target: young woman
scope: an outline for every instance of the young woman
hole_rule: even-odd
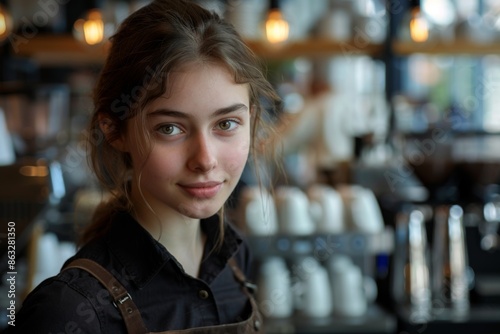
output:
[[[68,261],[59,275],[43,282],[26,299],[17,315],[15,330],[20,333],[176,333],[180,330],[184,333],[243,333],[260,331],[262,323],[245,276],[249,275],[250,255],[245,243],[224,219],[223,208],[238,182],[249,155],[257,154],[258,143],[269,129],[263,121],[265,111],[260,104],[278,105],[279,98],[258,68],[256,59],[232,27],[216,15],[191,2],[180,0],[157,0],[139,10],[126,19],[111,40],[112,45],[95,90],[95,110],[91,121],[88,141],[92,168],[102,185],[113,195],[112,200],[101,205],[83,235],[82,246],[76,255]]]

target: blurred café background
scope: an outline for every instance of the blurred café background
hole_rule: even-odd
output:
[[[257,296],[269,333],[500,333],[500,109],[500,0],[197,0],[201,4],[230,20],[264,65],[268,77],[284,100],[284,110],[270,119],[280,130],[275,146],[282,154],[282,169],[273,168],[266,160],[249,163],[228,211],[232,221],[245,235],[254,253]],[[106,197],[87,168],[84,139],[94,135],[85,129],[92,110],[91,92],[109,46],[108,38],[127,15],[150,1],[142,0],[71,0],[2,0],[0,10],[0,275],[0,329],[8,325],[9,273],[16,271],[16,307],[20,306],[25,295],[44,279],[57,273],[64,261],[74,253],[78,230],[87,224],[97,203]],[[8,268],[9,227],[15,226],[16,268]],[[265,177],[262,183],[275,191],[259,190],[257,174]]]

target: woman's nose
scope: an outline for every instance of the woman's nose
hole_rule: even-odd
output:
[[[193,171],[205,173],[210,171],[217,166],[217,160],[215,152],[216,151],[215,144],[208,134],[199,133],[201,134],[196,134],[190,142],[190,149],[189,147],[190,155],[188,161],[188,168]]]

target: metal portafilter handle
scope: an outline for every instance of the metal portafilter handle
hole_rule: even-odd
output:
[[[437,208],[435,218],[433,250],[433,304],[434,308],[449,309],[456,311],[460,314],[469,309],[469,290],[468,267],[468,259],[465,241],[465,232],[463,222],[463,209],[457,205],[452,205],[451,207],[445,206]]]
[[[430,316],[431,306],[431,296],[430,279],[428,259],[428,253],[427,236],[425,222],[429,215],[425,208],[412,207],[399,213],[397,217],[396,236],[396,250],[394,259],[393,286],[393,296],[397,304],[404,307],[409,312],[408,315],[412,320],[419,322],[424,322],[428,320]]]
[[[430,309],[431,294],[429,282],[429,271],[426,254],[427,248],[427,237],[425,225],[424,214],[418,210],[413,210],[410,214],[408,227],[409,231],[409,271],[411,281],[410,288],[410,293],[411,303],[414,308],[414,312],[418,313],[422,317],[429,313]]]
[[[484,217],[484,221],[480,224],[479,229],[482,236],[481,241],[481,248],[486,251],[492,251],[500,247],[500,241],[497,233],[500,220],[500,196],[496,196],[493,200],[485,204],[483,211]]]

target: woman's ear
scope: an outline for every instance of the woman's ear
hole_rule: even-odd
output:
[[[116,130],[116,124],[109,118],[100,114],[98,117],[99,127],[103,133],[106,139],[110,144],[112,146],[116,149],[123,152],[128,152],[127,146],[123,138],[120,134],[117,137]]]

